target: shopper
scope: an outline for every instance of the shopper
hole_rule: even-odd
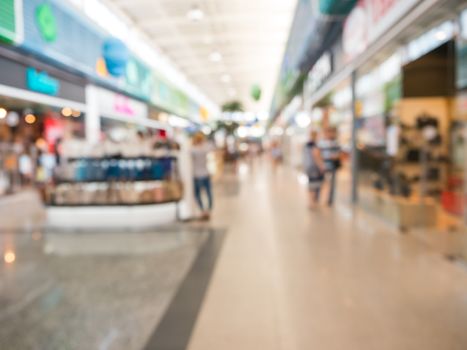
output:
[[[205,140],[205,136],[201,133],[196,133],[193,138],[193,145],[192,152],[195,198],[202,213],[202,219],[209,220],[213,205],[212,187],[210,175],[208,170],[207,159],[208,154],[214,150],[214,146]],[[205,192],[208,202],[206,206],[203,200],[203,192]]]
[[[319,143],[319,147],[321,151],[322,156],[329,179],[329,192],[328,205],[333,206],[336,189],[336,175],[338,170],[341,166],[341,148],[338,143],[337,138],[337,129],[332,127],[326,129],[324,133],[324,139]]]
[[[324,162],[321,155],[321,152],[317,145],[318,137],[318,133],[313,130],[310,134],[310,140],[305,144],[303,152],[303,164],[305,172],[308,177],[309,205],[310,209],[314,209],[318,205],[322,186],[324,180],[325,166]]]
[[[271,147],[271,154],[273,166],[274,172],[282,162],[283,158],[283,155],[281,147],[279,142],[276,140],[277,141],[273,141]]]

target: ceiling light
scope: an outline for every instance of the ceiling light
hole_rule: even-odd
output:
[[[79,118],[81,116],[81,112],[77,110],[75,110],[72,112],[72,116],[76,118]]]
[[[203,126],[201,130],[204,134],[208,136],[209,135],[211,134],[212,130],[209,126]]]
[[[2,108],[0,108],[0,119],[5,119],[8,113],[6,109]]]
[[[250,134],[252,137],[259,138],[263,137],[265,133],[265,129],[264,127],[256,126],[251,129]]]
[[[295,119],[297,125],[301,128],[307,128],[311,123],[311,117],[305,112],[301,112],[299,113],[298,113]]]
[[[186,119],[173,115],[171,115],[168,121],[171,126],[175,128],[186,128],[190,126],[190,122]]]
[[[269,115],[268,112],[262,112],[258,113],[258,119],[261,121],[265,121],[269,119]]]
[[[203,39],[203,43],[207,45],[208,45],[213,43],[213,39],[209,36],[207,36]]]
[[[273,136],[282,136],[284,132],[283,128],[278,126],[276,126],[271,128],[270,133]]]
[[[231,76],[228,74],[224,74],[223,76],[222,74],[221,80],[223,83],[227,83],[231,82]]]
[[[249,133],[249,129],[248,128],[244,126],[240,126],[236,131],[237,136],[240,138],[245,138],[247,137]]]
[[[202,21],[204,17],[204,13],[199,7],[195,6],[187,13],[187,17],[190,21],[197,22]]]
[[[445,31],[441,30],[440,30],[438,31],[437,31],[435,35],[437,40],[439,41],[443,41],[447,39],[448,37],[447,33]]]
[[[212,52],[209,56],[210,61],[215,62],[220,62],[222,60],[222,56],[219,52],[215,51],[216,52]]]

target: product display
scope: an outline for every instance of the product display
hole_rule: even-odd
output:
[[[182,195],[182,186],[178,173],[177,157],[169,157],[154,158],[148,157],[127,158],[115,157],[106,157],[104,158],[87,158],[71,159],[56,169],[54,183],[47,186],[46,195],[46,203],[50,206],[86,206],[131,205],[154,204],[180,201]]]
[[[46,196],[47,204],[53,206],[97,206],[120,205],[133,205],[156,204],[179,201],[182,196],[182,186],[180,182],[173,180],[169,181],[124,182],[92,183],[63,183],[48,189]]]

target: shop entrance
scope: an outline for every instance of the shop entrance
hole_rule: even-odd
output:
[[[394,169],[400,186],[405,189],[403,194],[408,199],[421,205],[417,211],[420,223],[427,226],[437,226],[443,228],[449,228],[458,226],[462,224],[461,220],[463,211],[462,201],[463,183],[463,161],[458,161],[462,154],[459,150],[463,142],[459,134],[462,124],[455,120],[453,113],[453,104],[456,93],[455,74],[456,50],[454,41],[450,41],[403,67],[402,92],[403,96],[398,107],[399,131],[399,147]]]
[[[16,193],[27,188],[43,188],[45,184],[51,181],[56,167],[60,161],[60,146],[63,141],[69,138],[84,138],[84,116],[82,112],[68,107],[61,108],[39,103],[4,96],[0,96],[0,196]]]

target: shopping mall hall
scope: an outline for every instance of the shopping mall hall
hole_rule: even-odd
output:
[[[467,0],[0,0],[0,350],[467,350]]]

